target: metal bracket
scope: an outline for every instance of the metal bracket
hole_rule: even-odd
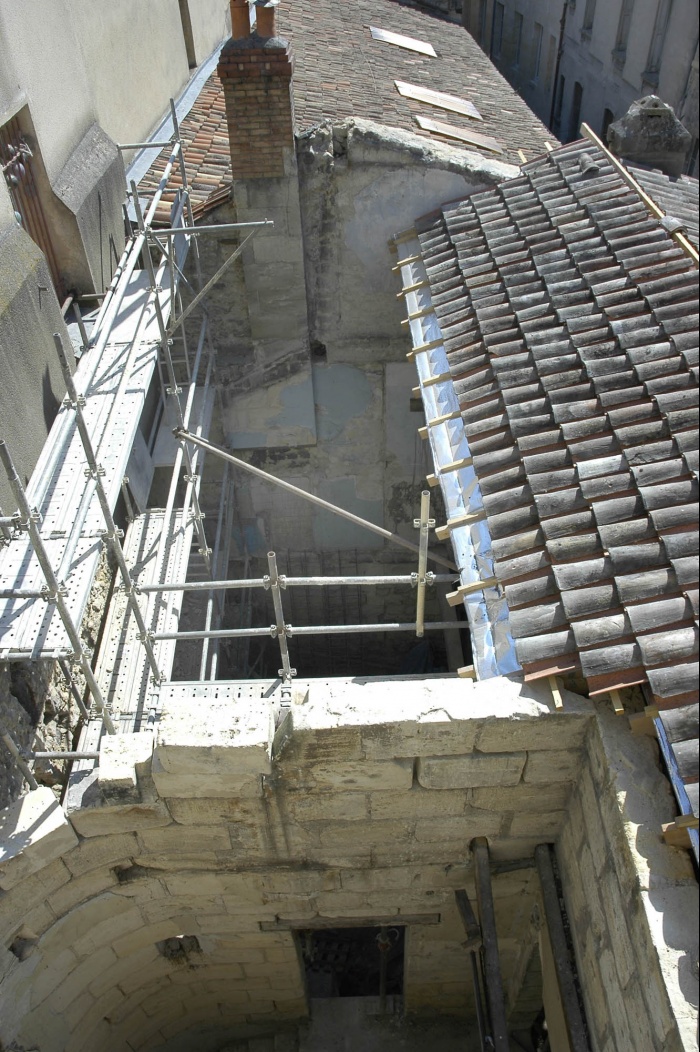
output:
[[[204,558],[212,554],[212,549],[208,547],[203,547],[198,549],[198,554]]]
[[[64,598],[68,596],[68,590],[65,584],[61,583],[58,591],[51,590],[47,585],[43,585],[41,589],[42,597],[43,600],[50,604],[56,602],[59,595]]]
[[[284,575],[278,575],[278,582],[281,589],[287,589],[287,577]]]
[[[174,395],[179,396],[182,392],[182,388],[178,386],[174,388],[170,387],[166,387],[166,393],[170,396]]]
[[[265,590],[269,590],[271,587],[271,579],[269,575],[265,575],[262,580],[263,580],[263,586]]]
[[[96,479],[99,477],[105,477],[106,472],[102,465],[98,465],[96,471],[89,467],[84,468],[84,474],[86,478]]]
[[[195,484],[199,477],[197,474],[183,474],[183,480],[188,483]]]
[[[289,673],[292,678],[297,677],[298,673],[296,668],[291,668]],[[285,676],[285,669],[278,669],[278,676],[284,680]]]
[[[69,395],[66,395],[62,401],[62,405],[67,408],[71,408],[75,410],[77,407],[84,408],[86,407],[86,399],[84,395],[78,395],[76,400],[71,399]]]
[[[113,543],[123,538],[124,536],[124,531],[117,527],[113,533],[108,530],[99,530],[98,532],[100,536],[104,538],[104,539]]]

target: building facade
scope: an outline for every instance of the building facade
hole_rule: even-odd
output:
[[[118,4],[54,0],[23,5],[0,2],[0,157],[4,176],[0,183],[0,345],[6,379],[0,397],[4,438],[24,446],[29,471],[34,466],[64,391],[50,333],[65,330],[60,308],[69,293],[104,293],[124,247],[124,160],[115,143],[137,142],[147,137],[189,80],[190,70],[209,57],[225,36],[228,4],[218,0]],[[0,503],[10,498],[0,482]],[[13,409],[20,404],[25,408],[21,421]]]
[[[503,74],[563,143],[577,139],[583,121],[604,138],[610,123],[623,115],[635,99],[654,93],[672,106],[692,137],[686,171],[697,174],[698,134],[698,18],[697,5],[681,0],[617,0],[609,5],[590,0],[583,3],[550,4],[540,0],[529,5],[513,0],[471,0],[465,6],[464,23]]]

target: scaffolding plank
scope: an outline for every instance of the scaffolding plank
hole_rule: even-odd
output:
[[[129,281],[122,307],[98,362],[85,354],[74,374],[76,387],[85,398],[84,415],[98,463],[104,471],[103,481],[112,510],[117,502],[133,441],[157,359],[159,335],[154,299],[146,272],[135,270]],[[64,405],[60,410],[28,489],[29,500],[41,516],[41,533],[55,571],[66,586],[68,606],[75,624],[81,621],[99,562],[104,524],[94,487],[85,473],[85,457],[71,407]],[[0,658],[54,656],[72,652],[65,630],[53,607],[41,601],[4,600],[0,602]],[[45,581],[27,536],[21,535],[0,552],[0,588],[40,589]],[[170,288],[164,279],[158,297],[166,322],[170,314]]]
[[[402,96],[462,115],[481,122],[483,119],[477,107],[470,101],[457,96],[435,90],[422,86],[396,80],[395,85],[398,91]]]
[[[370,31],[373,39],[384,42],[431,57],[438,57],[433,45],[427,42],[390,31],[385,30],[370,25]]]
[[[463,142],[494,153],[503,154],[503,149],[495,138],[478,133],[471,130],[458,127],[454,125],[426,118],[419,115],[414,115],[414,121],[424,130]]]

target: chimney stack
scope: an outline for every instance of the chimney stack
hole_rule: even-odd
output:
[[[219,62],[218,71],[224,90],[234,180],[280,178],[290,173],[294,164],[294,118],[292,90],[293,59],[289,42],[276,36],[275,15],[279,0],[256,0],[257,22],[255,32],[251,33],[248,0],[231,0],[232,37],[223,48]]]
[[[620,158],[657,168],[672,176],[682,175],[691,140],[691,136],[678,119],[672,107],[653,94],[633,102],[626,114],[608,127],[607,139],[610,150]]]
[[[230,448],[269,448],[313,445],[317,440],[307,301],[306,263],[302,233],[301,199],[295,145],[292,85],[293,59],[290,44],[276,34],[275,16],[278,0],[256,0],[257,22],[251,33],[248,0],[231,0],[233,35],[222,50],[218,70],[224,92],[232,167],[232,198],[236,222],[252,222],[267,217],[275,223],[261,232],[240,257],[246,292],[250,339],[237,349],[236,360],[229,367],[233,383],[225,388],[223,399],[224,428]],[[287,407],[286,393],[291,389],[295,392]]]

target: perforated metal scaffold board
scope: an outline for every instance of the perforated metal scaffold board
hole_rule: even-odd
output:
[[[99,333],[92,333],[93,348],[83,355],[73,377],[79,394],[86,398],[83,411],[111,509],[116,503],[157,359],[160,337],[155,305],[156,295],[166,324],[171,314],[171,289],[165,260],[158,270],[158,292],[152,292],[147,272],[135,269],[129,277],[121,305],[101,351]],[[66,600],[74,625],[81,622],[99,562],[105,525],[91,479],[86,474],[86,459],[71,405],[64,404],[60,409],[28,487],[28,499],[40,517],[40,530],[51,564],[65,590]],[[73,650],[54,606],[40,599],[0,599],[0,660],[68,656]],[[41,591],[46,581],[26,533],[21,533],[0,550],[0,591]],[[189,242],[185,235],[178,235],[176,249],[179,265],[183,265]],[[21,450],[14,453],[21,474]]]

